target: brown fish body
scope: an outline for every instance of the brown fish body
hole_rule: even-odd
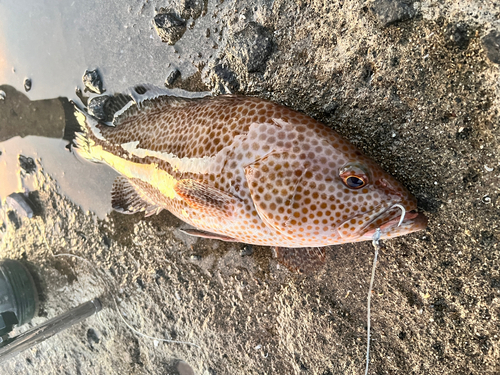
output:
[[[239,96],[228,96],[185,99],[167,96],[160,90],[147,87],[132,92],[129,107],[115,115],[114,126],[108,126],[84,112],[78,113],[83,132],[76,139],[77,152],[87,159],[106,163],[123,175],[115,181],[113,189],[113,208],[129,214],[140,211],[152,214],[165,209],[196,228],[190,234],[254,244],[293,248],[318,247],[370,239],[376,227],[382,228],[382,238],[392,237],[426,228],[426,218],[411,211],[416,210],[416,200],[403,186],[335,132],[308,116],[283,106],[258,98]],[[403,207],[406,212],[402,225],[398,227]]]

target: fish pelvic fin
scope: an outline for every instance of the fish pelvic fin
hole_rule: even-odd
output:
[[[118,176],[114,181],[111,194],[112,196],[112,208],[118,212],[126,214],[133,214],[139,212],[145,212],[146,217],[159,213],[163,208],[151,201],[137,184],[135,184],[133,180],[130,180],[122,176]]]
[[[215,239],[224,241],[229,242],[237,242],[237,240],[231,237],[226,236],[214,233],[203,231],[195,229],[180,229],[180,231],[188,235],[202,238]]]
[[[325,247],[290,248],[280,247],[275,247],[274,249],[277,260],[291,271],[303,274],[309,274],[320,269],[324,266],[326,254]]]

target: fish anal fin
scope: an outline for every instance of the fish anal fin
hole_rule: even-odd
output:
[[[112,208],[118,212],[126,214],[133,214],[139,212],[146,211],[146,216],[150,216],[161,211],[161,208],[149,200],[143,193],[138,186],[137,186],[130,180],[122,176],[118,176],[114,181],[112,189]]]
[[[214,233],[199,230],[195,229],[180,229],[180,231],[191,236],[194,236],[203,238],[216,239],[229,242],[237,242],[237,240],[233,238],[226,236]]]
[[[177,182],[174,186],[175,192],[190,206],[196,210],[201,211],[207,215],[215,217],[225,218],[227,219],[232,217],[235,207],[240,202],[237,198],[230,194],[220,190],[205,183],[190,179],[184,179]]]
[[[282,264],[290,270],[290,271],[305,274],[309,274],[320,269],[324,266],[325,260],[326,248],[324,247],[291,248],[279,247],[274,248],[278,262]]]

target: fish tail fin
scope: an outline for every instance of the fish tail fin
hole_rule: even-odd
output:
[[[74,105],[74,115],[78,124],[70,144],[73,151],[81,157],[90,161],[97,162],[102,161],[94,156],[93,148],[96,143],[97,138],[93,129],[98,122],[85,111],[81,109],[74,102],[70,102]]]

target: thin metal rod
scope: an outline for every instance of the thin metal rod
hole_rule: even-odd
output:
[[[1,363],[15,356],[21,352],[33,346],[78,323],[103,309],[101,303],[97,298],[80,305],[29,330],[7,341],[5,345],[0,348],[0,363]]]

